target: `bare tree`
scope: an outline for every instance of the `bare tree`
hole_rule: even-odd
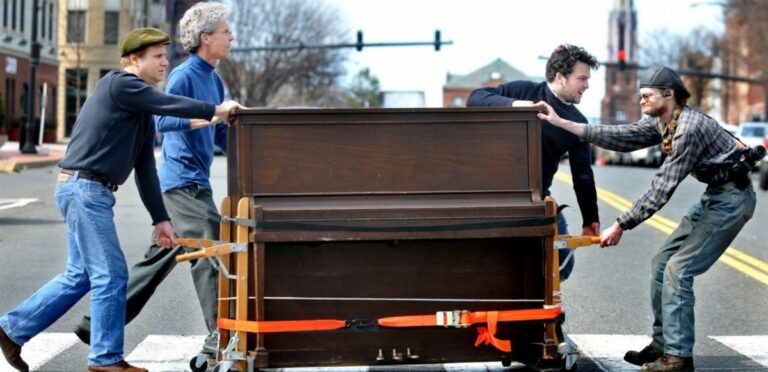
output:
[[[221,74],[229,89],[233,99],[250,106],[305,105],[318,106],[335,106],[345,103],[345,94],[338,84],[339,77],[345,73],[346,52],[340,49],[300,49],[293,50],[233,52],[230,58],[221,62],[220,68]],[[346,33],[342,26],[336,9],[321,1],[313,0],[231,0],[231,22],[235,35],[235,48],[262,46],[339,43]]]

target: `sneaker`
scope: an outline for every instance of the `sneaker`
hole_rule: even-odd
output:
[[[642,364],[641,371],[670,372],[690,372],[694,371],[693,357],[681,357],[665,353],[664,355],[653,362]]]
[[[643,364],[653,362],[662,357],[663,351],[658,349],[651,345],[648,345],[640,351],[629,351],[625,354],[624,359],[627,362],[638,366],[642,366]]]

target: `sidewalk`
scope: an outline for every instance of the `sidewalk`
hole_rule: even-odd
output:
[[[18,172],[24,169],[49,166],[57,164],[64,156],[67,144],[51,144],[47,143],[37,147],[38,154],[22,154],[19,150],[19,142],[8,141],[0,149],[0,173]]]

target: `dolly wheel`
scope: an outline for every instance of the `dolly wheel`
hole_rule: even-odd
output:
[[[192,372],[206,372],[208,365],[208,358],[207,354],[200,354],[190,359],[189,365]]]
[[[511,366],[512,362],[511,359],[502,359],[501,363],[503,367],[507,367]]]

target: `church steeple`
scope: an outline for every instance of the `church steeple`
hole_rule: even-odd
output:
[[[637,43],[636,39],[637,23],[637,17],[633,0],[614,0],[613,8],[610,13],[608,28],[608,59],[612,64],[605,66],[606,86],[605,96],[602,101],[601,121],[605,123],[623,123],[635,121],[640,119],[640,106],[636,99],[637,81],[637,69],[633,67],[637,65]]]

